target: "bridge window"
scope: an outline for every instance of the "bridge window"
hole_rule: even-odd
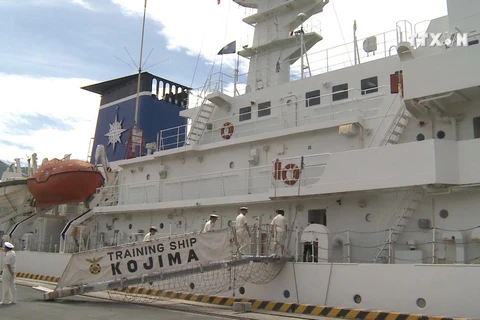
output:
[[[361,80],[361,93],[362,95],[371,93],[378,92],[378,77],[376,76],[374,77],[372,77],[364,79]]]
[[[250,120],[251,118],[251,106],[247,106],[249,107],[240,108],[239,111],[239,121],[243,121]]]
[[[306,98],[305,105],[307,107],[317,105],[321,104],[320,103],[320,90],[315,90],[313,91],[307,92],[305,95],[305,100]]]
[[[336,101],[349,98],[348,97],[348,83],[344,83],[344,84],[337,85],[332,87],[332,101]]]
[[[271,103],[269,100],[268,102],[260,103],[258,106],[258,117],[269,116],[271,113]]]

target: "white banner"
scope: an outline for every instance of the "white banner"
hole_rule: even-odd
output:
[[[212,262],[226,260],[230,260],[232,256],[230,245],[230,231],[226,229],[213,232],[176,236],[145,242],[139,242],[118,246],[105,248],[101,250],[78,253],[73,255],[56,288],[62,288],[82,284],[94,284],[106,281],[119,280],[123,278],[140,277],[144,275],[175,270],[180,270],[199,265],[207,265]]]

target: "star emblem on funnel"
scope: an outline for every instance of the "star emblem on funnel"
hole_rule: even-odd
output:
[[[109,124],[109,128],[110,126],[108,133],[104,135],[109,138],[108,139],[108,145],[113,144],[113,148],[114,152],[115,150],[116,143],[122,143],[121,138],[122,133],[128,130],[126,129],[122,129],[122,124],[123,120],[122,119],[119,123],[118,118],[118,117],[116,114],[115,120],[113,123]]]

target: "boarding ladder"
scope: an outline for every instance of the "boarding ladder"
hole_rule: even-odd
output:
[[[212,114],[216,106],[210,102],[207,98],[210,86],[211,86],[211,79],[208,79],[205,84],[201,91],[199,96],[202,100],[200,104],[199,108],[194,118],[189,132],[187,138],[186,144],[191,145],[198,144],[204,132],[207,127]],[[218,90],[218,84],[217,84],[213,90]]]
[[[385,253],[387,253],[388,261],[391,264],[392,256],[392,249],[391,245],[395,243],[407,224],[410,218],[413,214],[418,206],[424,195],[423,190],[417,187],[413,187],[405,193],[396,209],[394,214],[389,224],[393,223],[392,228],[389,229],[387,237],[383,243],[378,249],[374,256],[373,261],[375,264],[379,260],[385,257]]]
[[[195,117],[189,132],[187,139],[187,144],[198,144],[207,126],[213,112],[215,105],[207,102],[207,98],[205,97]]]
[[[396,144],[398,143],[400,137],[408,123],[412,115],[407,109],[403,101],[402,100],[402,104],[397,112],[392,122],[380,144],[380,146],[384,146]]]
[[[149,283],[164,281],[174,278],[184,278],[192,275],[201,274],[206,275],[206,279],[210,278],[207,273],[225,269],[226,280],[230,281],[235,278],[230,275],[232,267],[249,266],[246,272],[251,272],[254,267],[264,270],[271,267],[276,271],[279,267],[274,264],[281,264],[281,268],[287,261],[293,261],[293,257],[285,257],[249,255],[237,255],[229,248],[220,248],[220,261],[209,255],[203,257],[202,263],[189,264],[184,259],[182,264],[180,251],[173,255],[173,249],[167,249],[155,253],[155,247],[168,248],[167,244],[171,242],[184,243],[201,236],[197,232],[166,237],[147,242],[139,242],[123,244],[115,247],[108,247],[77,253],[73,255],[55,289],[49,289],[42,287],[33,287],[44,292],[44,299],[49,300],[93,292],[123,288],[136,285],[145,286]],[[155,261],[148,260],[142,256],[156,257],[156,261],[163,261],[159,267],[157,262],[139,272],[131,270],[127,273],[126,260],[121,267],[119,262],[110,262],[109,258],[112,251],[121,252],[128,250],[140,249],[147,246],[149,249],[148,253],[143,253],[136,258],[130,256],[131,259],[140,261],[135,265],[143,267],[142,261]],[[230,239],[237,243],[236,235],[231,239],[232,233],[225,229],[215,233],[220,241]],[[184,253],[188,250],[199,252],[200,248],[191,246],[183,247]],[[175,262],[166,256],[175,256]],[[106,271],[100,275],[100,270]],[[165,257],[158,257],[159,254]]]

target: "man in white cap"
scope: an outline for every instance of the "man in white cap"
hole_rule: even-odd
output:
[[[151,226],[149,231],[150,232],[146,234],[143,241],[150,241],[155,239],[155,235],[157,231],[157,228],[153,226]]]
[[[281,250],[281,256],[285,255],[284,254],[285,248],[285,241],[287,233],[287,224],[286,219],[284,216],[284,210],[278,209],[276,211],[277,215],[273,219],[271,223],[271,233],[274,240],[274,244],[273,255],[276,255],[277,251],[277,247],[280,246]]]
[[[218,215],[212,213],[210,216],[210,218],[206,223],[204,227],[203,233],[214,231],[215,223],[217,221]]]
[[[2,300],[0,304],[16,304],[17,300],[17,295],[15,281],[15,274],[16,256],[15,251],[13,251],[14,246],[9,242],[5,242],[3,250],[5,253],[4,263],[4,267],[2,275]]]
[[[248,254],[248,250],[250,243],[250,237],[251,237],[247,222],[246,215],[248,212],[248,207],[241,207],[240,212],[236,218],[236,232],[239,254]]]

